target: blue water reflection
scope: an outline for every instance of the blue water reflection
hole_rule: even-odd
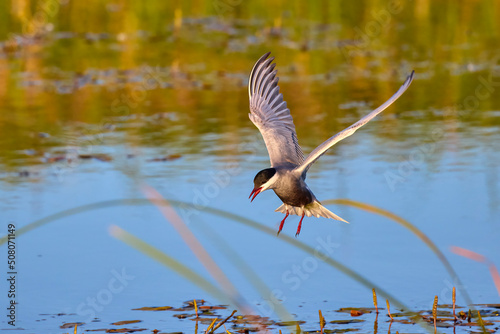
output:
[[[373,138],[374,134],[384,130],[384,121],[378,121],[336,147],[309,171],[308,182],[318,199],[347,198],[371,204],[386,209],[407,219],[429,236],[447,256],[475,303],[488,303],[497,299],[495,288],[486,266],[455,255],[448,250],[454,245],[473,250],[497,262],[500,249],[498,222],[498,159],[490,143],[499,142],[499,134],[484,128],[453,136],[446,133],[424,157],[418,168],[401,167],[413,149],[430,142],[410,137],[397,143]],[[55,221],[18,238],[19,262],[19,315],[32,314],[21,319],[24,328],[52,328],[58,319],[49,315],[65,313],[64,321],[88,321],[94,317],[105,323],[126,319],[138,318],[160,324],[166,320],[173,330],[185,330],[185,325],[144,312],[139,313],[130,309],[144,306],[177,305],[190,298],[213,298],[162,266],[110,236],[108,230],[110,225],[117,225],[150,243],[207,277],[206,272],[171,226],[153,206],[116,206],[82,213]],[[40,168],[37,181],[19,179],[16,183],[3,183],[1,190],[3,220],[19,227],[56,212],[95,202],[124,198],[143,198],[137,183],[143,181],[156,188],[164,197],[228,211],[276,228],[282,217],[273,211],[281,203],[273,193],[267,191],[251,204],[247,198],[254,174],[268,163],[264,146],[259,140],[256,153],[224,155],[219,144],[225,135],[212,134],[203,137],[205,149],[198,153],[183,153],[190,148],[174,144],[170,149],[183,154],[180,159],[164,162],[145,162],[149,157],[162,155],[162,148],[135,147],[136,156],[110,162],[84,161],[58,176],[48,168]],[[283,304],[303,320],[316,319],[318,307],[327,310],[348,306],[370,306],[371,292],[343,274],[273,237],[235,222],[199,211],[193,213],[182,209],[180,213],[195,234],[247,300],[266,315],[265,296],[260,296],[212,242],[207,229],[218,235],[273,289],[279,290]],[[326,219],[306,219],[299,239],[313,247],[320,246],[336,259],[385,289],[414,309],[429,308],[435,295],[450,303],[452,287],[457,284],[430,250],[409,231],[385,218],[345,206],[332,205],[328,208],[349,220],[350,225]],[[245,129],[232,134],[241,143],[256,141],[254,133]],[[129,147],[117,145],[105,147],[115,158],[129,151]],[[287,220],[283,233],[291,235],[295,232],[298,217]],[[121,285],[108,285],[118,273],[126,273]],[[458,302],[463,305],[465,301],[459,294]]]

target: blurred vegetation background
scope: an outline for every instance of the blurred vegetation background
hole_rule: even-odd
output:
[[[338,1],[262,0],[107,1],[99,0],[76,1],[66,0],[7,0],[0,3],[0,163],[9,170],[28,164],[38,164],[48,149],[67,145],[76,138],[99,135],[100,140],[122,132],[131,145],[157,146],[178,144],[181,136],[185,150],[195,152],[207,149],[195,139],[207,133],[223,134],[217,141],[230,142],[239,141],[238,133],[254,127],[247,119],[248,100],[246,90],[247,76],[253,64],[264,52],[271,51],[277,59],[282,91],[294,116],[303,146],[313,146],[351,123],[391,95],[413,68],[416,72],[416,81],[396,107],[384,112],[386,127],[376,135],[381,138],[426,137],[437,122],[443,122],[447,132],[465,132],[472,127],[498,128],[499,123],[500,54],[498,47],[500,28],[500,2],[495,0],[413,0]]]

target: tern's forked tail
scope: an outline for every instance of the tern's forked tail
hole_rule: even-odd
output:
[[[347,223],[347,221],[336,215],[327,209],[323,206],[316,200],[311,203],[302,207],[297,207],[286,204],[283,204],[274,211],[278,212],[282,212],[280,213],[302,216],[303,212],[307,217],[315,216],[313,217],[322,217],[329,218]]]

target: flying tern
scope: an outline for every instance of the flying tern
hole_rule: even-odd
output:
[[[249,197],[253,201],[258,194],[272,188],[283,204],[275,210],[286,215],[279,225],[278,235],[281,231],[286,219],[290,214],[301,216],[296,235],[299,235],[304,216],[310,216],[330,218],[340,221],[347,222],[321,205],[305,182],[307,171],[326,151],[338,142],[351,135],[362,126],[366,124],[398,99],[409,87],[413,79],[414,73],[413,70],[396,93],[379,107],[371,112],[349,127],[326,140],[305,157],[299,145],[293,120],[289,110],[278,85],[277,71],[273,62],[274,57],[269,58],[270,51],[261,57],[254,65],[250,75],[248,88],[250,104],[249,118],[259,130],[263,138],[269,154],[271,166],[258,172],[254,179],[254,188]]]

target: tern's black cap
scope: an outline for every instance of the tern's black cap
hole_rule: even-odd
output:
[[[276,173],[276,169],[272,168],[268,168],[258,172],[254,179],[254,184],[256,188],[257,188],[261,186],[271,179],[275,174]]]

